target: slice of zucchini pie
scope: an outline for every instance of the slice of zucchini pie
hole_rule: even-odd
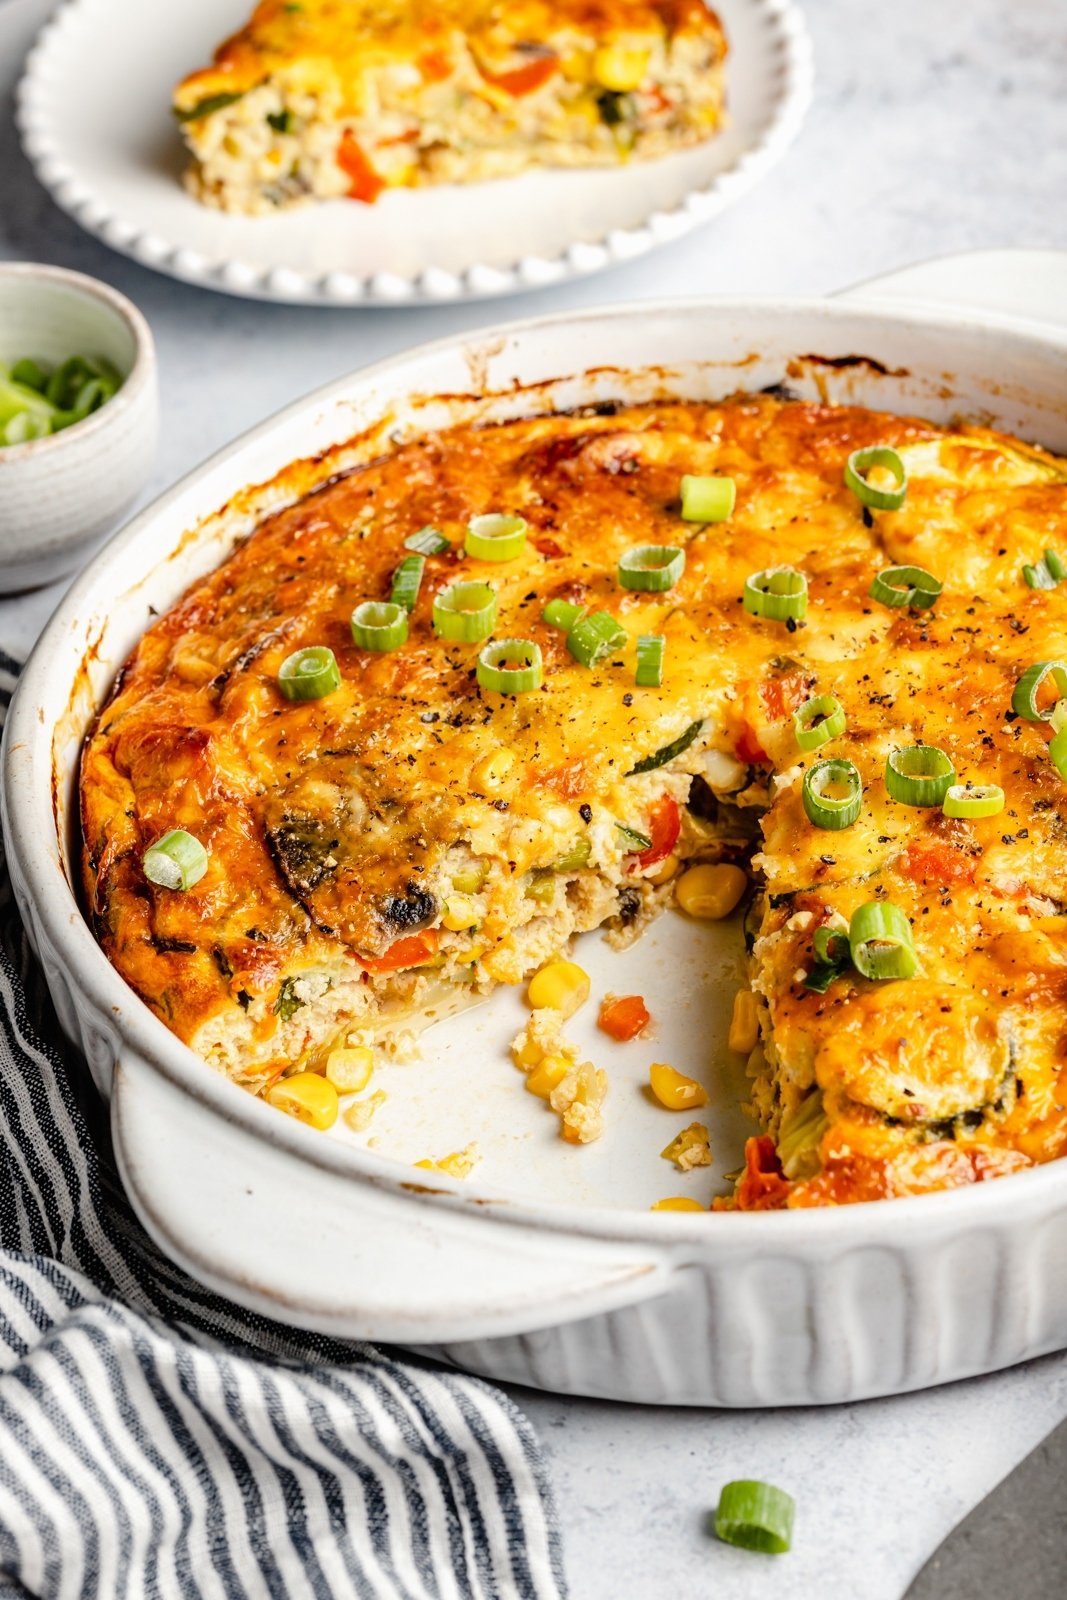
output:
[[[502,983],[516,984],[592,927],[625,942],[672,900],[699,912],[685,869],[727,862],[750,870],[751,986],[739,995],[730,1042],[749,1056],[752,1106],[761,1124],[732,1203],[741,1207],[823,1205],[960,1185],[1061,1155],[1067,1147],[1067,849],[1067,471],[1051,457],[988,430],[946,431],[915,419],[758,394],[717,404],[624,405],[441,432],[404,444],[268,517],[228,561],[149,628],[85,745],[82,780],[85,886],[95,930],[111,960],[159,1016],[211,1064],[257,1092],[295,1073],[318,1075],[337,1048],[413,1027]]]
[[[193,159],[186,185],[201,202],[230,212],[266,213],[310,199],[349,197],[372,203],[385,187],[476,181],[516,173],[536,165],[574,167],[617,164],[633,157],[657,156],[706,139],[724,122],[724,36],[716,15],[699,0],[528,0],[503,6],[484,0],[298,0],[261,0],[246,27],[219,47],[213,64],[188,76],[174,91],[174,109]]]

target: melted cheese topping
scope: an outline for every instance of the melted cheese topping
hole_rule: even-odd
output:
[[[1067,471],[1051,457],[986,430],[948,433],[922,421],[866,411],[744,397],[722,405],[661,404],[455,430],[416,441],[279,513],[144,636],[85,748],[83,788],[86,881],[100,938],[118,968],[179,1035],[192,1040],[205,1018],[232,1013],[328,956],[375,970],[405,927],[440,926],[439,886],[453,873],[456,849],[492,865],[503,884],[550,865],[606,818],[640,825],[664,787],[682,799],[706,752],[775,775],[757,865],[768,890],[754,967],[769,1026],[765,1121],[777,1132],[822,1094],[816,1173],[790,1185],[753,1150],[741,1204],[814,1204],[947,1186],[1061,1155],[1067,1146],[1065,786],[1047,757],[1048,727],[1010,714],[1013,686],[1031,661],[1067,655],[1067,588],[1028,590],[1020,568],[1057,543],[1067,556]],[[910,916],[921,972],[913,981],[880,984],[844,977],[821,996],[803,988],[816,926],[882,897]],[[543,688],[514,698],[480,691],[473,670],[478,647],[437,641],[430,626],[432,595],[459,577],[489,580],[499,592],[498,636],[537,639],[545,659]],[[1001,784],[1008,800],[1000,816],[963,822],[891,801],[882,779],[889,750],[919,741],[942,746],[961,780]],[[387,597],[405,538],[428,523],[444,531],[451,550],[429,560],[406,646],[378,656],[353,645],[348,618],[361,599]],[[829,753],[854,760],[865,783],[861,819],[840,833],[812,828],[800,804],[803,769]],[[904,509],[867,518],[841,478],[848,453],[875,442],[893,444],[910,467]],[[577,664],[540,612],[555,597],[611,611],[629,642],[592,671]],[[208,875],[187,895],[153,890],[140,869],[143,849],[171,827],[188,827],[210,850]],[[809,613],[795,630],[745,613],[740,594],[750,572],[786,562],[808,575]],[[630,545],[685,543],[686,573],[669,595],[620,590],[615,563]],[[343,685],[325,700],[292,705],[276,688],[282,659],[314,643],[334,649]],[[462,556],[467,519],[491,510],[522,513],[531,529],[524,555],[501,565]],[[867,596],[875,573],[898,562],[926,566],[946,587],[932,614],[886,609]],[[730,522],[697,529],[679,520],[681,473],[728,473],[738,486]],[[816,753],[797,751],[789,712],[811,693],[837,694],[847,713],[846,733]],[[634,640],[646,632],[667,637],[663,688],[634,687]],[[506,942],[515,904],[502,889],[483,896],[480,948]],[[630,769],[699,719],[702,734],[682,760],[643,778]]]
[[[455,59],[470,50],[490,83],[494,76],[505,78],[530,66],[548,40],[565,52],[568,40],[575,46],[590,40],[642,47],[650,36],[657,39],[689,33],[721,38],[718,21],[700,0],[521,0],[504,8],[489,0],[276,0],[260,0],[247,26],[219,47],[213,65],[188,76],[175,92],[175,105],[186,112],[209,95],[244,92],[280,72],[308,92],[339,87],[350,111],[365,112],[362,84],[383,67],[413,74],[414,82],[433,83],[451,75]]]

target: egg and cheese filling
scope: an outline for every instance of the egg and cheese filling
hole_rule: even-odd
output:
[[[385,188],[474,181],[517,173],[533,165],[579,166],[618,164],[635,156],[654,156],[707,139],[724,121],[723,66],[727,49],[718,18],[699,0],[524,0],[504,8],[481,0],[390,0],[372,5],[363,0],[261,0],[246,28],[220,46],[213,65],[189,75],[174,91],[174,110],[193,159],[186,185],[201,202],[232,212],[266,213],[312,199],[348,197],[372,203]]]
[[[527,977],[588,928],[629,940],[673,897],[687,863],[733,862],[751,869],[757,892],[746,913],[753,982],[731,1025],[731,1045],[751,1052],[752,1104],[766,1135],[752,1142],[737,1205],[819,1205],[968,1183],[1062,1154],[1067,1143],[1067,1070],[1063,1058],[1067,888],[1059,693],[1067,722],[1067,566],[1067,470],[1050,456],[985,429],[945,430],[917,419],[756,394],[719,403],[621,405],[427,434],[267,518],[250,539],[145,633],[85,746],[82,783],[86,894],[106,953],[157,1014],[212,1065],[258,1092],[296,1073],[323,1074],[332,1055]],[[867,505],[845,478],[849,458],[874,446],[896,453],[907,487],[892,508]],[[146,854],[179,829],[203,852],[196,880],[174,888],[146,873]],[[491,604],[464,639],[442,635],[439,609],[460,584]],[[712,522],[681,514],[685,477],[734,485]],[[306,700],[286,693],[286,663],[325,649],[335,665]],[[392,635],[356,626],[353,613],[380,623],[413,554],[419,577]],[[623,574],[647,546],[671,567],[667,587],[633,589]],[[963,815],[930,800],[928,771],[948,766],[964,797]],[[841,824],[846,801],[815,770],[828,760],[851,770],[859,802]],[[884,574],[917,568],[939,592],[900,602]],[[497,550],[470,536],[487,515],[514,531]],[[578,622],[595,618],[604,648],[578,649]],[[919,746],[919,777],[886,775]],[[650,640],[658,641],[659,672],[640,682]],[[993,811],[966,797],[999,792]]]

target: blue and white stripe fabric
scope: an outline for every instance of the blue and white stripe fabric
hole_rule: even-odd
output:
[[[32,1595],[67,1600],[275,1598],[279,1600],[556,1600],[566,1594],[555,1515],[543,1458],[528,1423],[503,1395],[473,1378],[270,1323],[202,1289],[157,1253],[125,1202],[111,1162],[106,1113],[72,1048],[61,1036],[18,917],[0,855],[0,1597]],[[0,652],[0,708],[9,701],[18,665]]]

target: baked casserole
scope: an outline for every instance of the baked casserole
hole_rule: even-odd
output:
[[[373,5],[364,0],[261,0],[246,27],[219,47],[212,65],[189,75],[174,91],[173,105],[193,160],[187,175],[189,190],[204,203],[230,212],[265,213],[311,199],[349,197],[371,203],[387,187],[475,181],[518,173],[532,166],[603,166],[677,150],[708,138],[723,123],[726,44],[719,20],[700,0],[524,0],[504,6],[484,0],[389,0]]]
[[[744,1208],[831,1204],[960,1186],[1062,1155],[1067,1145],[1067,832],[1067,466],[1040,450],[993,431],[796,400],[781,391],[706,403],[617,404],[429,434],[399,446],[268,517],[229,560],[147,630],[85,744],[82,778],[85,889],[95,930],[111,961],[164,1022],[213,1066],[257,1093],[324,1072],[329,1058],[540,971],[593,927],[624,943],[672,902],[701,915],[692,875],[728,869],[752,882],[744,913],[751,977],[734,1020],[760,1125],[731,1203]]]

